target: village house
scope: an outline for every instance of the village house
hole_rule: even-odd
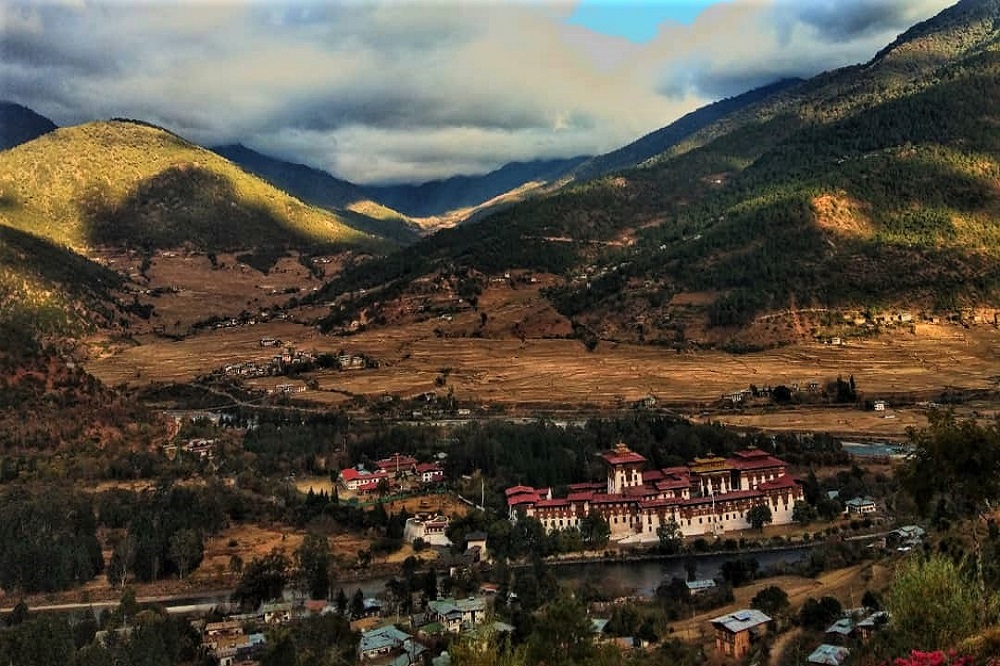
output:
[[[415,473],[418,462],[415,458],[398,453],[394,453],[393,455],[377,461],[376,464],[378,471],[393,475],[395,477],[410,476]]]
[[[266,646],[266,639],[262,633],[243,634],[243,623],[237,619],[230,618],[224,621],[207,623],[202,631],[202,644],[212,657],[218,660],[220,666],[232,666],[239,663],[249,661],[259,656]]]
[[[421,463],[416,465],[415,472],[421,484],[427,485],[439,483],[443,481],[445,477],[443,468],[437,463]]]
[[[862,641],[867,641],[882,627],[888,622],[889,616],[888,612],[884,611],[878,611],[857,623],[856,627],[858,638]]]
[[[855,632],[855,621],[850,617],[846,617],[838,620],[828,627],[825,632],[825,640],[834,645],[845,645]]]
[[[822,644],[815,649],[807,658],[807,664],[819,666],[840,666],[845,663],[850,653],[849,649],[845,647],[826,644]]]
[[[716,582],[711,579],[699,580],[687,581],[685,584],[688,590],[689,596],[696,596],[700,594],[714,590],[716,587]]]
[[[411,635],[392,625],[363,632],[359,641],[358,652],[359,657],[362,662],[374,660],[384,657],[400,656],[411,657],[416,657],[424,651],[424,647],[413,639]],[[419,663],[419,659],[412,662]]]
[[[466,552],[473,556],[473,561],[478,562],[487,558],[487,534],[483,532],[471,532],[466,535]]]
[[[878,509],[876,502],[871,497],[856,497],[845,502],[845,509],[847,514],[852,515],[865,515],[877,513]]]
[[[566,498],[552,498],[551,488],[537,489],[526,486],[516,486],[505,490],[511,519],[515,521],[521,516],[536,517],[548,531],[577,527],[593,509],[608,521],[612,539],[624,543],[654,542],[658,540],[657,528],[674,522],[683,536],[713,535],[752,528],[746,514],[759,503],[771,509],[773,525],[792,524],[793,505],[804,497],[799,481],[786,474],[786,463],[759,449],[741,451],[728,458],[713,456],[698,458],[688,465],[654,470],[645,469],[647,460],[621,443],[612,450],[600,455],[607,468],[607,481],[571,484]]]
[[[767,631],[772,620],[769,616],[756,609],[744,609],[710,620],[715,632],[715,642],[717,651],[724,656],[739,660],[749,653],[752,647]]]
[[[487,606],[485,598],[479,597],[470,597],[466,599],[445,598],[428,602],[428,610],[427,614],[430,620],[441,624],[445,631],[455,633],[475,627],[481,621],[486,617]]]

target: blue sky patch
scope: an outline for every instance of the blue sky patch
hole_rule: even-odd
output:
[[[586,27],[597,32],[623,37],[638,43],[647,42],[656,36],[659,25],[665,21],[670,20],[685,24],[690,24],[707,7],[721,0],[581,0],[580,4],[568,19],[567,23]]]

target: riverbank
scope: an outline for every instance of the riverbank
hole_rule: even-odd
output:
[[[575,555],[546,559],[546,564],[553,567],[576,565],[593,564],[685,560],[692,558],[722,557],[726,556],[735,557],[758,554],[811,549],[817,546],[821,542],[802,542],[795,544],[785,544],[750,548],[696,552],[665,553],[653,551],[640,552],[632,550],[623,550],[616,554],[607,554],[608,550],[596,555]],[[526,563],[513,564],[511,568],[520,568],[530,566]]]

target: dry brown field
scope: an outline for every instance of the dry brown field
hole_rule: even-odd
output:
[[[825,383],[839,376],[854,375],[859,389],[871,397],[908,393],[932,401],[943,388],[996,389],[1000,370],[1000,332],[986,325],[973,328],[931,324],[915,326],[915,333],[888,335],[840,346],[806,343],[739,356],[715,351],[683,353],[657,347],[602,342],[593,352],[587,352],[579,342],[567,339],[443,338],[435,336],[436,320],[342,337],[320,335],[314,328],[286,322],[210,331],[176,342],[151,337],[139,339],[140,344],[89,362],[86,369],[110,384],[187,380],[233,361],[269,358],[270,350],[258,347],[258,338],[270,334],[303,349],[334,352],[343,349],[376,357],[383,366],[374,370],[316,373],[320,390],[299,395],[306,398],[334,403],[344,401],[345,394],[410,396],[443,388],[434,384],[443,368],[451,368],[446,385],[462,400],[513,407],[551,405],[612,407],[650,395],[667,404],[711,404],[725,393],[752,385]],[[872,422],[863,424],[874,432],[898,425]],[[463,326],[459,316],[450,325]],[[912,418],[898,412],[896,420]],[[761,426],[771,417],[760,415]],[[861,416],[836,417],[848,421]]]

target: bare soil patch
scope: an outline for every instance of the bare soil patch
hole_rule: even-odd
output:
[[[892,580],[892,565],[881,563],[863,563],[851,567],[824,573],[815,579],[799,576],[783,576],[764,578],[734,590],[734,602],[726,606],[712,610],[672,624],[673,635],[684,640],[702,642],[709,648],[713,646],[713,634],[708,620],[749,606],[752,599],[760,590],[773,585],[781,588],[788,594],[791,612],[796,613],[809,597],[818,599],[824,596],[836,597],[845,608],[857,607],[866,589],[883,591]]]

